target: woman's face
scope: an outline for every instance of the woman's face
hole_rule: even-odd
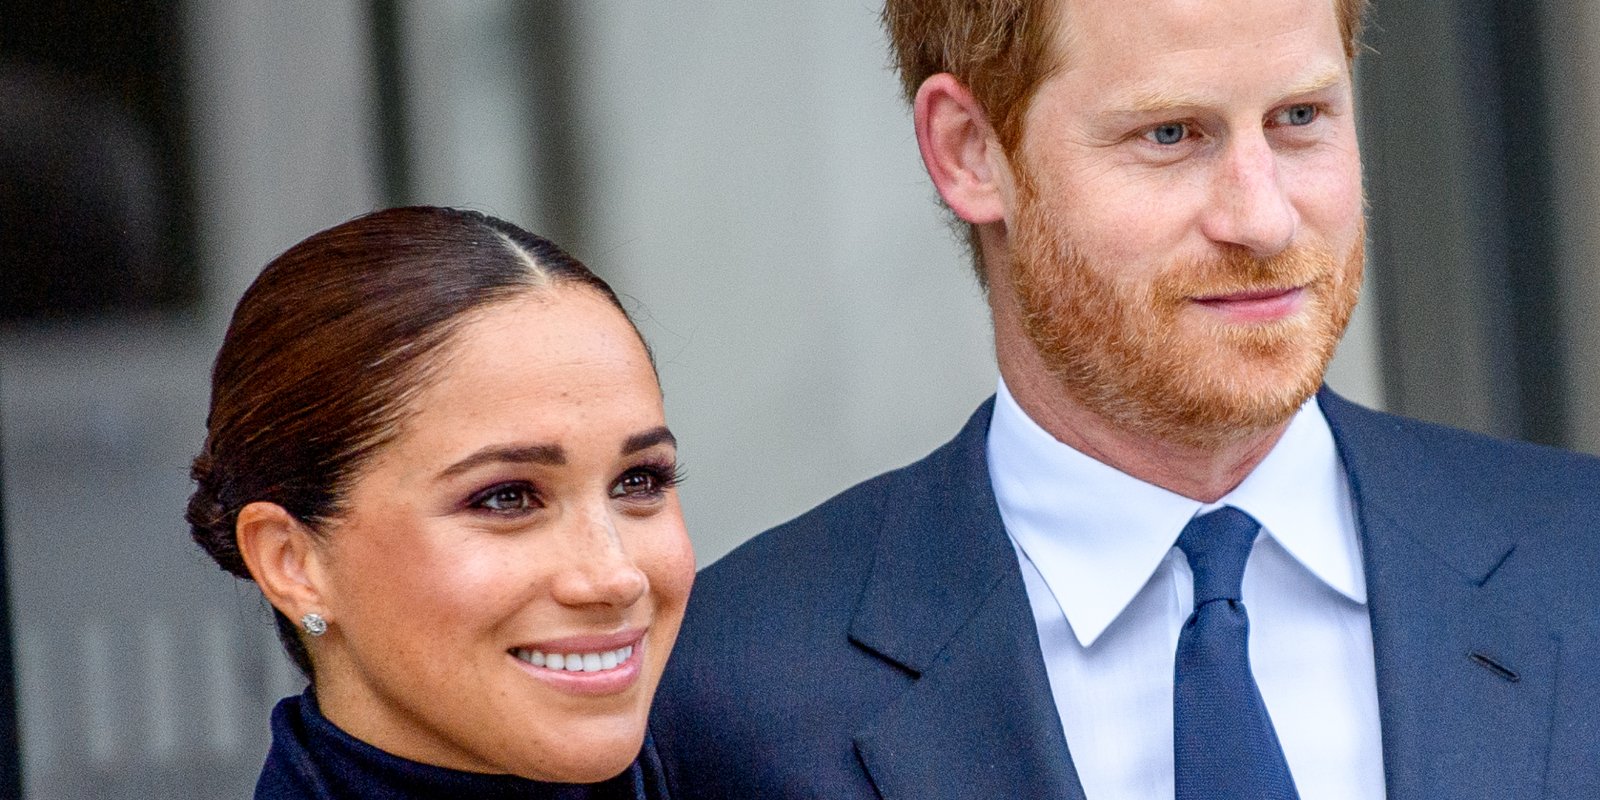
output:
[[[589,289],[556,286],[478,311],[438,353],[438,369],[409,404],[413,414],[349,485],[341,517],[325,526],[312,567],[330,628],[313,643],[318,698],[328,718],[357,738],[409,759],[457,769],[567,782],[596,782],[622,771],[638,753],[650,703],[681,620],[695,568],[674,485],[676,444],[665,426],[659,387],[642,344],[618,310]]]

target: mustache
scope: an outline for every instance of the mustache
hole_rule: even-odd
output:
[[[1190,260],[1164,270],[1150,285],[1157,300],[1175,301],[1218,296],[1276,292],[1309,286],[1331,280],[1342,260],[1328,249],[1309,245],[1299,245],[1269,256],[1260,256],[1242,248],[1230,249],[1214,256]]]

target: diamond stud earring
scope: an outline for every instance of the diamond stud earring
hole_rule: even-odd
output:
[[[313,612],[305,614],[301,619],[300,623],[305,632],[314,638],[322,635],[327,631],[328,625],[327,621],[319,614]]]

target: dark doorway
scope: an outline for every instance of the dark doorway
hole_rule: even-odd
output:
[[[0,322],[84,317],[117,312],[147,312],[184,307],[196,298],[196,280],[189,209],[189,163],[185,133],[179,17],[170,3],[147,0],[0,0],[0,159]]]

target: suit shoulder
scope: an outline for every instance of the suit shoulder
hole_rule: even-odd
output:
[[[699,573],[650,718],[666,770],[682,797],[873,796],[853,742],[854,733],[903,693],[911,677],[906,668],[853,639],[854,623],[884,548],[924,525],[937,497],[949,498],[953,468],[971,478],[973,458],[981,458],[988,417],[986,404],[957,438],[918,462],[861,482],[796,518],[751,539]]]
[[[1324,408],[1349,467],[1358,474],[1389,475],[1389,479],[1432,488],[1448,494],[1472,494],[1510,507],[1565,508],[1574,514],[1600,515],[1600,457],[1521,441],[1513,441],[1361,407],[1340,398],[1323,395]]]
[[[1600,561],[1600,458],[1533,444],[1505,440],[1361,408],[1335,398],[1324,407],[1359,501],[1406,529],[1415,531],[1429,547],[1449,559],[1455,554],[1476,552],[1487,559],[1500,559],[1494,570],[1496,584],[1512,588],[1523,608],[1535,615],[1582,627],[1595,626],[1594,599],[1600,591],[1600,574],[1592,566]]]
[[[803,594],[815,598],[813,591],[826,584],[835,591],[845,585],[859,583],[870,563],[888,489],[908,467],[881,474],[855,485],[792,520],[751,538],[698,573],[693,594],[694,603],[729,611],[763,596],[779,600]]]

